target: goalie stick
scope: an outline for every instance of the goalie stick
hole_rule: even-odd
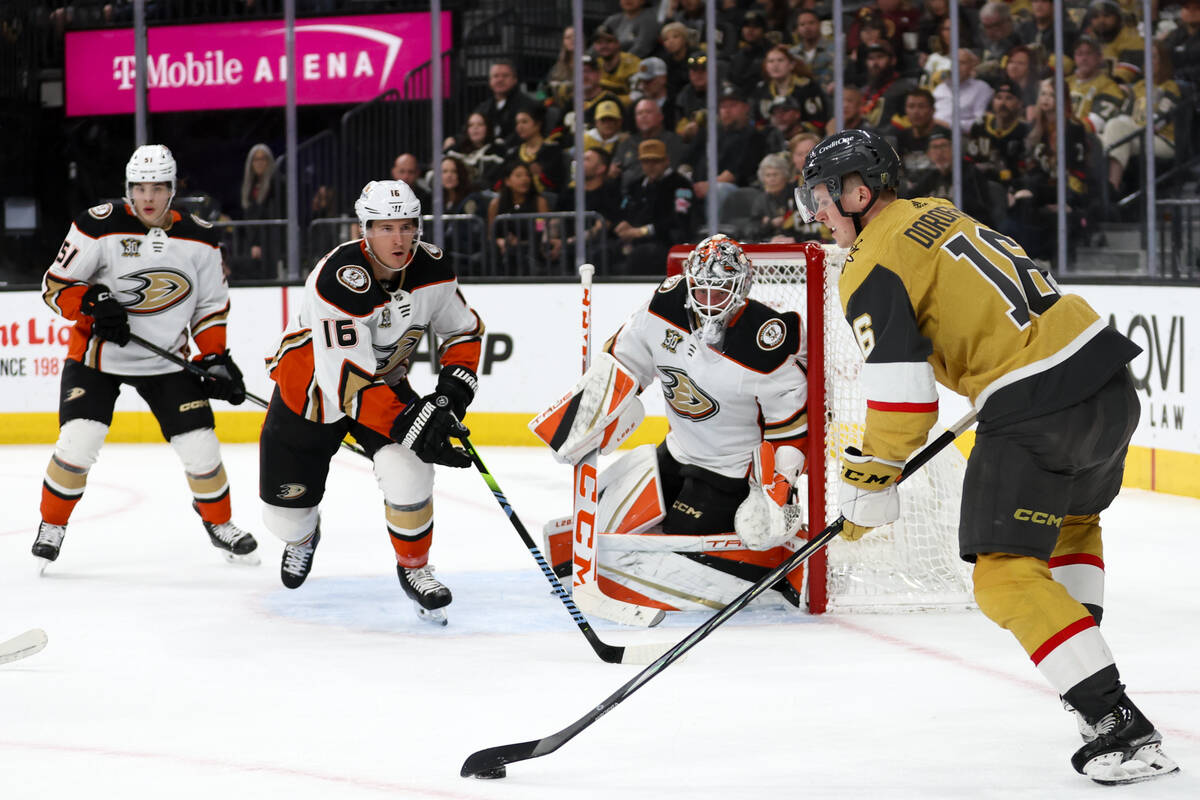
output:
[[[134,342],[165,359],[174,363],[195,375],[202,378],[210,377],[207,371],[198,365],[150,342],[136,334],[130,334],[130,341]],[[245,394],[247,399],[264,409],[268,408],[268,402],[247,390]],[[362,456],[367,457],[366,452],[359,446],[343,440],[340,445],[348,450]]]
[[[506,764],[535,758],[554,752],[663,671],[754,599],[766,591],[789,572],[824,547],[840,533],[845,519],[841,516],[798,550],[648,666],[569,726],[545,738],[493,747],[474,752],[465,760],[460,771],[461,777],[501,778],[506,775]],[[925,464],[974,422],[976,414],[972,411],[940,435],[906,463],[896,482],[900,483]]]
[[[41,628],[34,628],[6,641],[0,642],[0,664],[11,662],[33,655],[44,649],[49,640],[46,634]]]
[[[646,664],[661,656],[669,646],[662,644],[632,645],[622,646],[608,644],[599,639],[584,616],[560,582],[508,501],[502,490],[467,437],[461,437],[460,440],[481,475],[551,586],[593,649],[602,660],[609,663]]]

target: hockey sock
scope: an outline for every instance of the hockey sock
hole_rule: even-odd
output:
[[[219,463],[216,468],[204,474],[186,473],[189,486],[194,498],[196,510],[204,521],[213,524],[221,524],[231,521],[231,508],[228,482],[223,466]]]
[[[432,499],[427,499],[419,503],[404,506],[385,503],[387,525],[389,536],[399,565],[406,568],[418,568],[426,565],[432,541],[433,519]]]
[[[40,511],[42,520],[53,525],[66,525],[75,506],[82,497],[86,484],[88,470],[65,462],[56,455],[51,458],[46,470],[44,478]]]
[[[981,611],[996,623],[1014,634],[1039,670],[1059,694],[1065,696],[1086,715],[1107,700],[1114,687],[1119,687],[1114,659],[1091,613],[1072,597],[1064,586],[1052,579],[1047,563],[1032,557],[993,553],[979,555],[974,572],[975,596]],[[1081,684],[1088,686],[1087,692],[1071,691]]]
[[[1049,565],[1053,579],[1066,587],[1071,596],[1089,610],[1098,625],[1101,621],[1103,612],[1104,572],[1103,549],[1098,515],[1079,516],[1067,515],[1064,519],[1058,541],[1049,561]]]

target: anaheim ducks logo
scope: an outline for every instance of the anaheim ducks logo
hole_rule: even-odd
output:
[[[161,313],[180,303],[190,295],[193,287],[189,279],[179,271],[159,268],[122,276],[127,280],[135,281],[138,285],[132,288],[122,287],[122,292],[135,298],[133,303],[124,303],[127,313],[147,315]]]
[[[426,326],[419,325],[409,328],[393,345],[375,345],[373,349],[376,353],[376,374],[381,376],[388,374],[406,362],[417,348],[426,331]]]
[[[660,293],[666,293],[672,290],[679,282],[682,278],[682,274],[677,274],[667,278],[660,286],[657,291]]]
[[[757,340],[760,347],[764,350],[769,351],[777,348],[782,344],[786,337],[786,329],[782,321],[776,318],[774,318],[764,323],[760,328],[757,334]]]
[[[99,219],[103,219],[107,217],[113,212],[113,204],[106,202],[90,208],[87,213],[94,218]]]
[[[297,483],[286,483],[280,485],[274,495],[279,499],[286,500],[293,500],[302,496],[308,491],[305,485]]]
[[[720,409],[718,402],[694,383],[686,371],[675,368],[659,366],[660,380],[666,401],[679,415],[698,421],[715,415]]]
[[[67,393],[64,399],[65,402],[73,401],[82,397],[86,394],[86,390],[82,387],[72,387]]]
[[[352,291],[359,293],[363,293],[367,292],[370,286],[370,280],[365,270],[361,267],[354,265],[347,265],[338,269],[336,275],[338,281]]]

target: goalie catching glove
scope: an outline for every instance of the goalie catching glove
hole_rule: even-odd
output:
[[[895,521],[901,512],[896,484],[904,463],[885,460],[863,455],[858,448],[848,447],[843,455],[842,468],[842,480],[839,491],[839,501],[840,511],[845,520],[840,536],[847,540],[856,541],[872,529]]]
[[[435,392],[422,398],[413,400],[396,418],[389,433],[393,440],[410,449],[424,462],[459,468],[469,467],[472,463],[471,457],[465,450],[450,443],[450,437],[462,438],[469,435],[469,430],[459,422],[453,412],[453,401],[446,394]]]
[[[245,401],[246,397],[245,387],[242,373],[233,360],[228,350],[222,353],[209,353],[193,361],[208,373],[207,377],[201,379],[203,390],[209,398],[224,400],[234,405],[239,405]]]
[[[128,344],[131,333],[126,310],[113,296],[108,287],[102,284],[93,284],[87,289],[81,299],[80,312],[93,318],[92,331],[100,338],[121,346]]]
[[[764,441],[754,452],[749,493],[735,513],[734,530],[748,549],[759,551],[768,550],[779,546],[797,534],[803,521],[798,508],[788,504],[792,489],[804,467],[804,455],[798,448],[784,445],[777,449],[769,442]]]
[[[637,396],[639,385],[633,374],[608,353],[601,352],[573,389],[529,423],[530,430],[551,448],[556,459],[562,463],[576,464],[591,451],[597,450],[603,455],[612,452],[633,433],[644,417],[644,408]]]

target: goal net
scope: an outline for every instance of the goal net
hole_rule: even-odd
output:
[[[810,611],[817,614],[829,610],[882,611],[964,608],[973,604],[969,566],[958,557],[957,530],[965,459],[956,447],[948,447],[898,487],[901,497],[901,517],[896,523],[875,529],[855,543],[835,538],[825,551],[810,558],[806,581]],[[861,445],[867,405],[857,382],[863,359],[841,309],[838,285],[846,250],[811,242],[800,244],[743,244],[756,270],[751,296],[779,310],[796,310],[804,317],[807,337],[810,430],[808,503],[809,527],[815,533],[838,518],[839,457],[848,445]]]

